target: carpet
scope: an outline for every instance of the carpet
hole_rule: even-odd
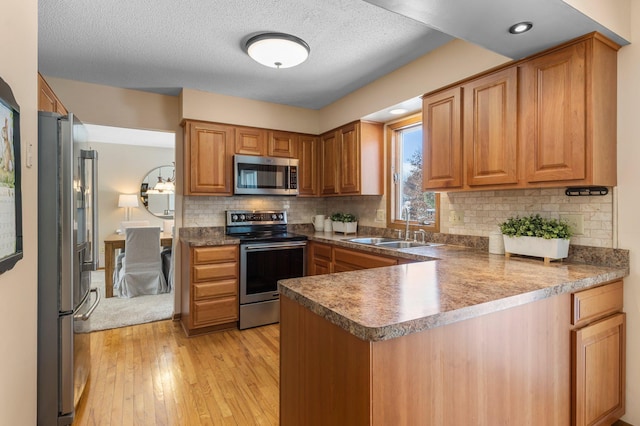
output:
[[[157,321],[171,318],[173,314],[174,300],[174,292],[155,295],[148,295],[131,298],[105,297],[104,270],[99,270],[91,272],[92,288],[97,286],[100,290],[101,299],[100,303],[90,318],[88,331],[94,331],[110,329]]]

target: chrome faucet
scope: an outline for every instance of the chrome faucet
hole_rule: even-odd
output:
[[[410,201],[406,201],[403,206],[403,210],[405,214],[406,225],[405,228],[405,240],[408,241],[410,240],[409,226],[410,216],[410,208],[411,204]]]

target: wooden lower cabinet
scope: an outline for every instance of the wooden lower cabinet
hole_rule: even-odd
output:
[[[182,305],[181,320],[183,328],[188,336],[228,328],[237,327],[239,305],[238,292],[238,245],[202,247],[193,247],[183,244],[182,249]]]
[[[338,247],[333,247],[333,272],[343,272],[380,267],[398,265],[398,259],[363,252],[355,250]]]
[[[332,246],[328,244],[324,244],[315,242],[310,242],[308,245],[307,275],[317,275],[328,274],[332,272]]]
[[[281,298],[281,356],[280,407],[281,425],[320,425],[335,424],[362,425],[564,425],[611,424],[625,412],[610,409],[624,398],[624,366],[624,314],[616,314],[582,329],[571,338],[572,294],[562,294],[531,303],[389,340],[369,342],[356,337],[287,297]],[[577,367],[585,372],[586,417],[575,417],[575,386],[571,372]],[[572,359],[573,348],[585,348],[586,361]],[[608,409],[606,424],[597,412]]]
[[[397,265],[400,259],[368,253],[362,251],[315,242],[309,242],[308,251],[307,275],[318,275],[332,273],[352,271],[380,267]]]
[[[574,293],[572,306],[574,311],[572,319],[579,326],[571,332],[572,346],[572,426],[611,425],[625,413],[626,339],[626,315],[622,313],[623,299],[623,284],[621,280],[608,285]]]

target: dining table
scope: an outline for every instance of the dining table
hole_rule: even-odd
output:
[[[115,233],[106,237],[104,241],[105,249],[105,298],[113,297],[113,274],[115,266],[116,254],[116,250],[120,249],[121,250],[125,249],[125,233]],[[171,247],[173,242],[173,234],[162,232],[160,235],[160,247]]]

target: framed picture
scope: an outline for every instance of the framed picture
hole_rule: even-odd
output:
[[[20,139],[20,111],[10,86],[0,77],[0,274],[14,267],[23,256],[22,211],[21,182]]]

